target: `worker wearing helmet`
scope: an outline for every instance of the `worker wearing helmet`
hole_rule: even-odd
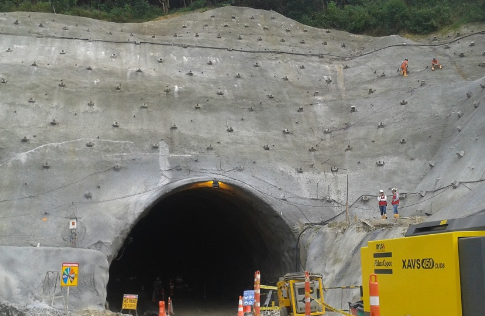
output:
[[[383,190],[380,190],[377,198],[380,211],[381,215],[381,219],[387,219],[386,206],[387,208],[387,196],[385,195]]]
[[[431,70],[434,71],[435,69],[435,67],[439,67],[440,70],[442,67],[437,59],[438,58],[433,58],[432,61],[432,65]]]
[[[399,202],[399,195],[396,188],[392,188],[392,194],[393,194],[391,203],[393,207],[394,218],[399,218],[398,210]]]
[[[401,74],[406,77],[407,76],[408,68],[408,59],[406,59],[402,62],[401,67]]]

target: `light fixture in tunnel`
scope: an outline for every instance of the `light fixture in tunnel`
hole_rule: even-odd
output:
[[[216,180],[218,179],[213,179],[215,180],[212,180],[201,182],[194,183],[186,187],[185,189],[189,189],[205,188],[216,189],[220,189],[224,191],[234,191],[234,188],[230,185],[220,181]]]

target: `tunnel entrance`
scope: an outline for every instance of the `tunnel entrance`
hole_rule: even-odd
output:
[[[280,276],[290,271],[294,264],[294,237],[286,223],[270,206],[255,195],[240,187],[220,182],[207,181],[184,186],[159,199],[143,216],[133,228],[111,264],[107,298],[111,310],[120,311],[123,294],[139,294],[139,312],[158,311],[158,301],[161,297],[154,297],[155,284],[161,282],[165,301],[169,296],[180,304],[181,300],[185,302],[207,300],[218,302],[228,301],[237,308],[237,298],[246,290],[252,289],[254,272],[260,269],[262,277],[262,284],[274,284]],[[170,289],[171,281],[175,285]]]

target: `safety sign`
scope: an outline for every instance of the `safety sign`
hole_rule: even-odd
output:
[[[243,300],[243,306],[250,306],[254,305],[254,290],[246,290],[244,291]]]
[[[61,282],[61,287],[65,287],[76,286],[78,285],[78,281],[79,265],[78,263],[62,263]]]
[[[134,310],[138,309],[137,308],[138,295],[130,294],[124,294],[123,296],[122,309]]]

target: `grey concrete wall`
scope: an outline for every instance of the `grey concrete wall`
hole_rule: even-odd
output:
[[[112,260],[132,227],[160,199],[184,185],[216,178],[253,193],[254,202],[262,201],[271,208],[265,210],[265,216],[279,216],[297,233],[301,223],[343,218],[348,191],[351,218],[377,218],[378,214],[375,196],[379,189],[397,188],[408,195],[401,203],[401,215],[431,214],[435,217],[457,217],[483,209],[484,88],[483,67],[484,36],[482,26],[464,29],[459,38],[455,33],[417,41],[395,36],[377,38],[307,27],[273,12],[243,8],[228,7],[140,24],[118,24],[52,14],[6,13],[0,16],[0,77],[5,79],[0,86],[0,246],[70,247],[69,219],[74,216],[78,218],[77,247],[97,249]],[[409,58],[411,74],[404,79],[396,72],[403,58]],[[432,57],[438,57],[445,68],[433,72],[428,68]]]
[[[0,244],[24,246],[39,243],[49,246],[69,246],[68,217],[75,215],[80,219],[79,246],[98,249],[112,256],[136,220],[156,200],[182,183],[217,178],[226,179],[258,193],[292,226],[298,221],[320,221],[343,213],[349,176],[350,215],[364,218],[377,216],[376,203],[359,200],[362,195],[375,195],[378,190],[398,187],[400,192],[411,193],[401,207],[403,215],[435,212],[468,194],[469,189],[461,185],[457,190],[435,191],[454,181],[463,182],[481,179],[483,170],[481,125],[483,106],[479,106],[485,92],[480,86],[483,34],[469,31],[461,41],[449,36],[420,45],[398,36],[375,38],[309,28],[272,12],[232,7],[141,24],[116,24],[59,15],[18,13],[3,14],[1,76],[7,82],[0,85],[2,95],[0,168],[2,172]],[[404,56],[410,60],[411,75],[405,79],[395,72]],[[426,68],[436,54],[445,68],[435,73]],[[482,202],[474,202],[474,209],[482,208]],[[469,184],[472,190],[480,186],[479,182]],[[420,191],[430,192],[424,199],[419,195]],[[462,159],[456,153],[466,152]]]
[[[54,291],[54,281],[57,285],[55,295],[59,296],[63,295],[67,299],[67,288],[60,289],[60,280],[51,278],[45,282],[47,271],[54,271],[61,272],[62,262],[75,262],[79,264],[78,286],[70,288],[68,305],[70,310],[76,310],[81,308],[104,309],[109,266],[106,255],[94,250],[66,248],[32,247],[17,247],[1,246],[0,251],[0,301],[16,303],[22,306],[34,305],[43,302],[47,304],[51,304],[51,295]],[[63,298],[55,298],[53,306],[64,310]]]

